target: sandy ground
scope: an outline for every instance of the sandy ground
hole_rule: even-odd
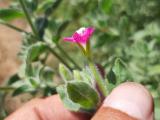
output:
[[[20,60],[18,59],[17,54],[20,50],[21,46],[21,42],[22,38],[21,34],[5,26],[1,25],[0,26],[0,86],[6,80],[13,74],[16,73],[19,68],[20,64]],[[27,101],[34,97],[29,94],[23,94],[15,97],[11,97],[11,94],[6,94],[4,101],[5,101],[4,104],[5,110],[9,113],[11,113],[24,104]],[[30,31],[29,26],[27,26],[25,21],[23,20],[15,20],[10,23],[20,28]],[[9,3],[9,0],[0,0],[0,8],[3,8],[8,7]],[[57,65],[57,59],[52,59],[55,57],[51,56],[47,61],[52,61],[50,65]],[[39,96],[38,94],[37,97],[41,97],[41,92]],[[0,112],[1,110],[1,105],[0,103]]]
[[[1,83],[10,76],[16,72],[20,64],[20,62],[17,57],[17,54],[20,49],[21,43],[21,34],[13,30],[2,25],[0,25],[0,83]],[[13,24],[21,28],[25,28],[26,26],[24,21],[20,20],[16,20],[11,22],[11,24]],[[8,6],[9,1],[7,0],[0,0],[0,8],[3,8]]]
[[[16,73],[20,65],[20,61],[17,56],[17,54],[20,50],[21,46],[21,42],[22,38],[21,34],[3,25],[0,25],[0,84],[1,86],[3,82],[9,78],[12,74]],[[22,95],[15,97],[11,97],[11,96],[9,93],[5,98],[4,106],[6,111],[9,113],[10,113],[14,111],[22,105],[27,101],[32,98],[31,95]],[[24,29],[28,27],[24,21],[24,20],[15,20],[10,23],[18,27]],[[0,8],[3,8],[8,7],[9,3],[9,0],[0,0]],[[1,112],[1,108],[0,106],[0,110]]]

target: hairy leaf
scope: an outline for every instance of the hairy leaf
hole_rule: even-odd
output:
[[[88,84],[84,82],[68,82],[67,85],[67,92],[70,99],[74,102],[78,104],[80,104],[82,109],[88,109],[86,110],[96,109],[99,103],[99,96],[97,92]]]
[[[47,45],[46,44],[41,42],[38,42],[30,46],[28,51],[27,54],[27,61],[33,61],[37,59],[47,48]]]
[[[107,77],[110,83],[115,84],[116,84],[116,76],[112,69],[111,69],[107,75]]]
[[[16,96],[20,94],[25,93],[30,91],[29,86],[25,85],[18,87],[13,93],[13,94],[11,95]]]
[[[112,1],[114,0],[100,0],[100,4],[102,11],[106,12],[104,13],[109,13],[111,9],[112,5]]]
[[[59,72],[61,76],[64,81],[68,81],[73,80],[73,77],[71,72],[67,67],[62,64],[60,64],[59,67]]]
[[[52,81],[53,83],[53,77],[54,73],[53,69],[52,69],[49,67],[45,67],[41,69],[40,74],[40,79],[42,79],[44,81]]]
[[[0,19],[7,21],[10,21],[15,19],[24,17],[24,16],[23,12],[17,9],[7,8],[1,8],[0,11]]]
[[[41,39],[42,39],[45,33],[45,30],[48,25],[48,19],[45,17],[40,17],[38,18],[37,18],[35,22],[36,28]]]
[[[8,85],[10,85],[18,81],[19,80],[21,79],[19,78],[18,74],[14,74],[16,75],[11,76],[8,82]]]
[[[113,71],[116,77],[117,83],[120,83],[125,81],[127,76],[127,71],[121,59],[119,58],[118,57],[115,61],[113,68]]]
[[[64,106],[70,110],[74,111],[78,111],[80,109],[80,105],[73,102],[68,96],[68,95],[67,91],[66,86],[62,85],[57,87],[57,91],[60,96],[60,97],[64,104]]]

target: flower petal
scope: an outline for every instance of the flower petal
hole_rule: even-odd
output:
[[[76,42],[73,37],[67,37],[63,38],[65,40],[63,41],[75,42]]]
[[[94,28],[90,27],[88,29],[87,27],[82,37],[83,39],[83,41],[87,42],[90,38],[92,35],[94,31]]]
[[[83,40],[81,36],[81,35],[76,32],[73,34],[73,36],[74,40],[79,43],[81,44],[85,44],[87,42],[83,41]]]
[[[86,28],[85,32],[83,32],[89,36],[91,36],[93,34],[94,30],[95,29],[91,27],[87,27],[89,28]]]
[[[81,28],[72,35],[72,37],[65,37],[64,40],[67,41],[72,42],[76,42],[84,46],[85,46],[90,38],[94,31],[94,28],[90,27],[86,28]]]

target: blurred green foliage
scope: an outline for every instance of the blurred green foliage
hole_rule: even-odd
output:
[[[160,33],[160,0],[25,0],[27,4],[26,4],[31,16],[35,26],[41,39],[42,40],[37,42],[43,42],[43,38],[50,43],[59,45],[63,48],[82,66],[82,60],[81,55],[77,48],[69,45],[63,42],[61,38],[64,36],[69,36],[76,30],[81,27],[86,26],[93,26],[96,30],[94,35],[91,40],[93,55],[94,53],[96,63],[101,64],[105,69],[106,73],[111,73],[109,77],[111,77],[115,79],[111,69],[113,68],[114,62],[117,57],[121,58],[125,63],[125,65],[129,72],[124,74],[126,74],[125,80],[138,82],[146,86],[150,91],[155,99],[155,104],[156,120],[160,119],[160,115],[158,113],[160,110],[160,106],[158,103],[160,100]],[[14,0],[10,5],[12,9],[16,8],[15,12],[19,9],[19,13],[14,13],[13,20],[16,16],[20,17],[24,17],[20,14],[22,9],[18,3],[18,0]],[[0,17],[3,16],[3,20],[11,20],[12,16],[5,16],[1,12],[6,10],[1,10],[0,13]],[[27,36],[26,40],[29,37],[33,39],[32,41],[27,41],[28,45],[36,43],[34,36]],[[35,56],[38,57],[42,48],[37,49]],[[9,11],[4,12],[11,14],[10,8]],[[32,78],[34,76],[29,76]]]

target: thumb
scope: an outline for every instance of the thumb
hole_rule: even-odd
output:
[[[128,82],[120,85],[112,91],[110,95],[106,98],[103,104],[96,114],[94,116],[92,119],[93,120],[152,120],[154,119],[153,114],[153,101],[152,97],[148,91],[147,92],[146,88],[141,85],[137,83],[129,82]]]

